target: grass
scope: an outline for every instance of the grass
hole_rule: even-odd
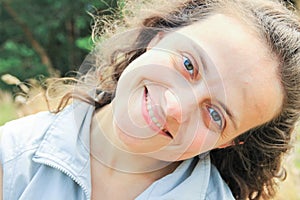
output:
[[[15,97],[15,100],[10,93],[6,92],[0,90],[0,126],[4,124],[4,123],[20,117],[25,116],[32,114],[34,114],[38,112],[48,110],[48,108],[41,88],[39,86],[28,91],[28,96],[30,96],[30,98],[26,99],[21,93]]]
[[[300,198],[300,192],[299,194],[300,188],[300,126],[296,132],[298,137],[296,141],[295,142],[295,146],[292,152],[287,158],[284,162],[285,167],[287,170],[287,179],[279,185],[279,190],[278,194],[275,199],[276,200],[287,200],[285,199],[292,200],[299,200]]]
[[[3,92],[0,91],[0,126],[2,125],[6,122],[17,118],[17,110],[16,106],[13,102],[13,100],[10,94]]]

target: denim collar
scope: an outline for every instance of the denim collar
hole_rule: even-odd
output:
[[[61,171],[69,176],[83,188],[88,199],[90,199],[91,189],[90,161],[89,138],[91,120],[94,111],[94,107],[88,104],[80,102],[82,103],[74,103],[65,108],[64,110],[57,114],[57,116],[45,134],[45,136],[35,154],[33,160],[36,162],[48,165]]]

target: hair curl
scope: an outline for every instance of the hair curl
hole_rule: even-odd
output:
[[[235,145],[222,149],[216,149],[211,151],[212,162],[218,169],[221,175],[230,188],[236,199],[268,199],[274,196],[276,192],[276,178],[285,179],[286,173],[282,166],[282,157],[291,147],[292,132],[299,117],[300,109],[300,23],[298,17],[279,2],[264,0],[190,0],[172,9],[168,12],[163,12],[147,17],[143,20],[135,37],[131,35],[132,41],[114,47],[109,39],[109,50],[104,51],[106,45],[102,43],[102,48],[96,48],[87,58],[83,65],[85,69],[92,69],[86,75],[82,76],[83,81],[104,92],[109,95],[103,95],[95,101],[87,95],[81,98],[88,102],[93,103],[99,108],[108,103],[113,99],[116,86],[121,74],[128,64],[145,52],[148,44],[159,32],[168,32],[206,18],[216,13],[220,13],[237,17],[243,21],[260,36],[262,41],[269,47],[270,51],[279,61],[278,76],[281,80],[283,90],[285,95],[280,114],[270,121],[246,132],[234,140]],[[73,93],[68,93],[61,103],[71,98]],[[99,32],[96,25],[94,31]]]

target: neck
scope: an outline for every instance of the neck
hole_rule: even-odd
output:
[[[91,129],[91,147],[90,151],[93,158],[100,164],[110,173],[120,173],[141,175],[143,176],[152,177],[154,180],[162,177],[170,173],[180,164],[178,162],[172,163],[159,160],[140,154],[130,152],[123,149],[121,142],[117,136],[114,127],[112,109],[111,103],[101,109],[94,115]]]

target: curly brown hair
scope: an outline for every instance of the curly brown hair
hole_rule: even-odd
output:
[[[264,0],[190,0],[171,7],[170,11],[156,13],[143,19],[134,34],[130,33],[125,37],[126,43],[122,43],[109,40],[106,45],[102,43],[100,48],[96,47],[94,51],[89,55],[83,65],[85,75],[81,77],[84,82],[104,92],[97,100],[89,96],[71,92],[66,95],[61,102],[60,108],[64,107],[64,102],[73,97],[82,99],[100,108],[113,100],[116,85],[121,74],[128,64],[145,52],[148,44],[159,32],[168,32],[204,19],[217,13],[233,16],[245,23],[260,36],[261,41],[267,45],[270,51],[279,61],[278,74],[285,94],[280,114],[270,121],[246,132],[234,140],[235,145],[222,149],[216,149],[211,151],[212,162],[218,169],[221,175],[230,188],[236,199],[268,199],[274,196],[276,192],[276,179],[285,179],[286,173],[282,166],[283,155],[291,148],[292,133],[300,114],[300,22],[295,13],[288,9],[280,2]],[[99,31],[97,22],[93,30],[95,34]]]

